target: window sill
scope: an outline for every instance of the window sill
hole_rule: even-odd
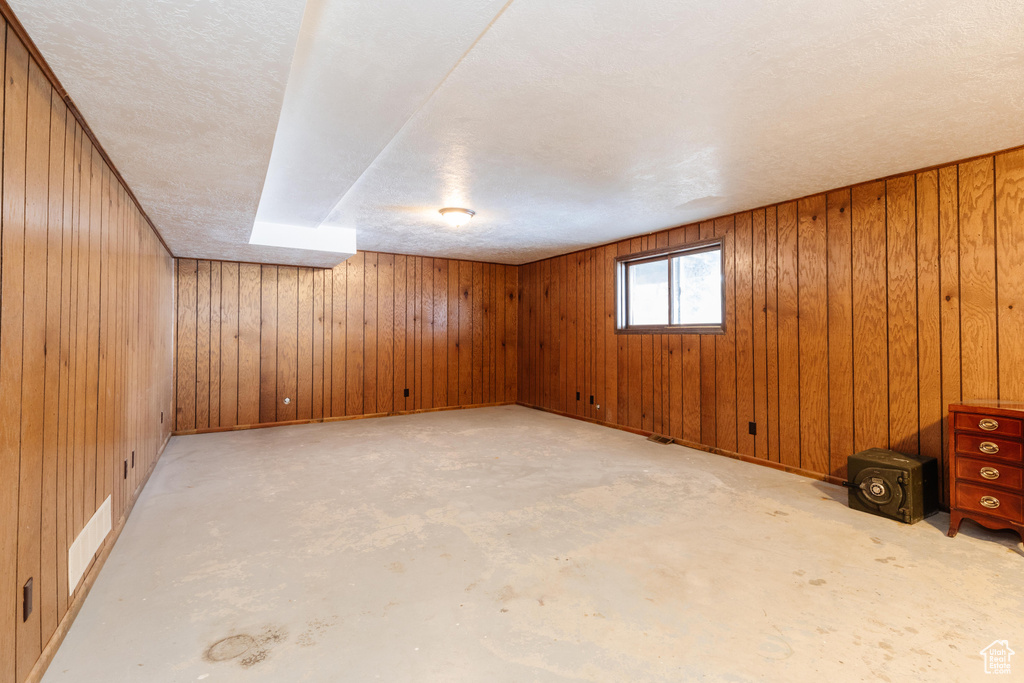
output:
[[[636,334],[668,334],[691,335],[724,335],[726,330],[724,325],[697,326],[698,325],[684,326],[635,326],[624,328],[617,328],[614,333],[627,335]]]

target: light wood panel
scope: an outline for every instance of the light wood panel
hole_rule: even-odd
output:
[[[519,268],[522,297],[519,360],[520,402],[643,432],[656,431],[725,453],[774,462],[805,473],[842,480],[848,455],[877,446],[944,458],[946,405],[960,400],[998,398],[1024,401],[1024,274],[1020,227],[1024,218],[1024,151],[1015,150],[939,168],[872,182],[527,264]],[[717,235],[725,238],[726,335],[615,335],[613,257],[660,246],[681,244]],[[557,367],[546,363],[548,349],[558,349]],[[588,410],[591,393],[602,410]],[[756,437],[746,433],[749,422],[756,423]]]
[[[132,197],[65,101],[63,93],[12,27],[0,21],[0,72],[4,73],[2,129],[2,199],[0,231],[0,492],[0,681],[24,681],[64,635],[84,593],[80,587],[69,595],[67,562],[68,548],[105,499],[111,497],[113,524],[118,529],[170,433],[173,387],[179,377],[172,368],[174,263]],[[193,389],[197,381],[195,318],[177,322],[193,330],[193,345],[182,356]],[[27,619],[23,619],[22,586],[33,581],[33,606]],[[196,400],[184,394],[194,421]],[[196,309],[195,288],[189,298]]]
[[[180,259],[178,263],[177,431],[207,430],[268,423],[330,418],[516,401],[518,267],[362,252],[331,270]],[[206,272],[220,272],[218,291],[208,293],[201,301],[193,293],[207,285]],[[221,408],[216,423],[195,407],[210,404],[214,394]],[[199,343],[208,369],[198,376],[195,355]],[[210,336],[204,331],[219,327],[221,334]]]

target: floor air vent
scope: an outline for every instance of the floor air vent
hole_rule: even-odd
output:
[[[653,442],[664,445],[674,442],[673,438],[666,436],[658,434],[651,434],[647,439]]]

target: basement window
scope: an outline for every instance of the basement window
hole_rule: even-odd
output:
[[[722,241],[720,238],[682,246],[617,257],[616,261],[617,315],[617,333],[664,333],[719,334],[724,333],[724,279],[722,275]]]

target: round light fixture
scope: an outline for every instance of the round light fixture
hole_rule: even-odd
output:
[[[447,207],[439,210],[439,212],[450,225],[457,228],[466,223],[475,215],[474,211],[465,208]]]

